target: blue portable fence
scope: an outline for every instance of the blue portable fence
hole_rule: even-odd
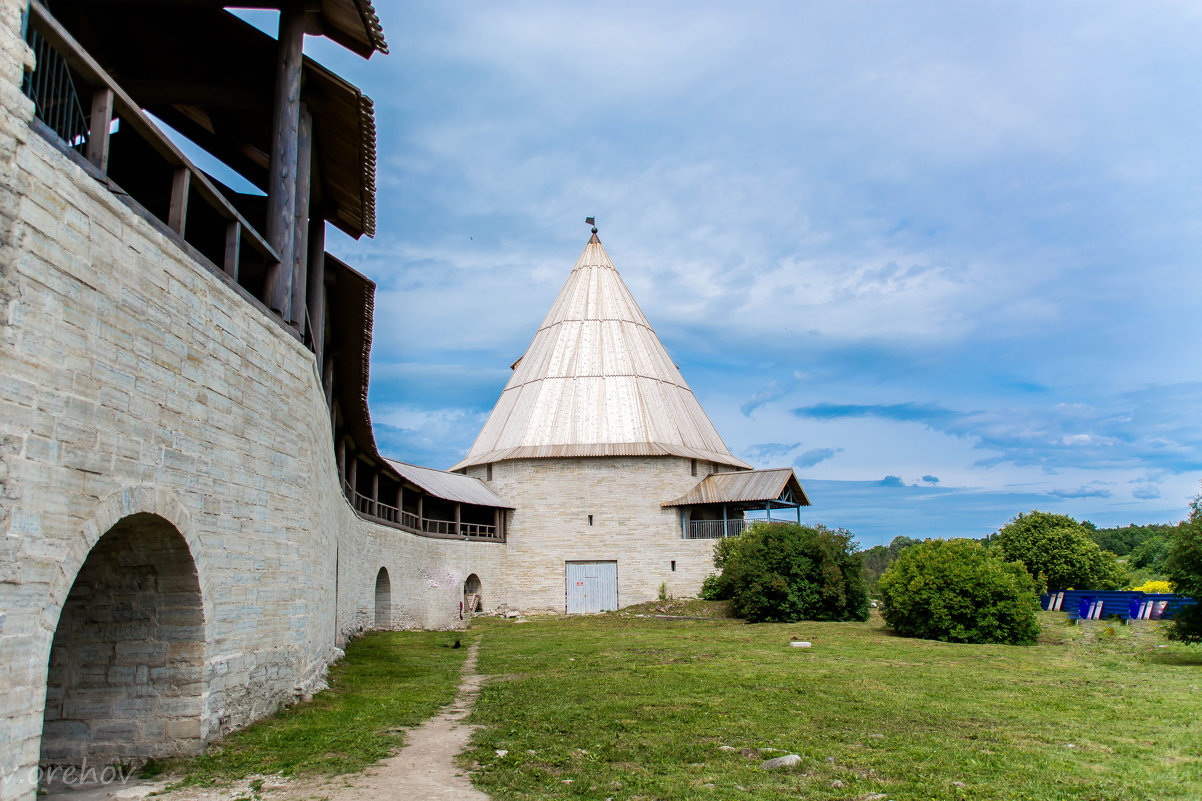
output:
[[[1071,590],[1058,593],[1045,594],[1041,598],[1041,606],[1044,610],[1065,611],[1070,620],[1085,619],[1101,619],[1117,616],[1124,620],[1144,618],[1153,619],[1170,619],[1181,608],[1195,603],[1194,599],[1169,593],[1147,593],[1140,591],[1103,591]]]

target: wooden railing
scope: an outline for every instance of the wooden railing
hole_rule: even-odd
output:
[[[725,537],[736,536],[742,533],[748,525],[748,521],[741,519],[711,520],[689,521],[686,530],[686,539],[717,539]]]
[[[716,539],[740,535],[745,530],[756,523],[785,524],[792,521],[768,520],[761,518],[754,518],[750,519],[706,520],[689,521],[686,530],[685,539]]]
[[[243,242],[261,255],[267,265],[279,264],[280,258],[264,237],[241,215],[222,193],[175,145],[150,119],[139,106],[54,18],[39,1],[30,0],[28,20],[28,38],[38,57],[37,68],[26,78],[24,90],[35,102],[39,119],[70,147],[80,151],[101,175],[107,175],[110,131],[114,115],[139,136],[174,169],[167,226],[185,239],[188,201],[193,194],[209,205],[226,224],[226,237],[221,269],[236,281],[238,276],[240,252]],[[89,109],[85,122],[83,110]]]
[[[375,500],[352,489],[349,484],[343,481],[343,490],[352,506],[360,516],[371,521],[402,529],[412,533],[438,538],[478,540],[498,542],[503,541],[495,525],[453,521],[422,517],[408,511]]]

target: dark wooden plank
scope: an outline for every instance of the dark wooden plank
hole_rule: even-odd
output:
[[[268,200],[266,229],[267,239],[279,255],[280,261],[269,268],[266,283],[266,301],[269,307],[290,321],[294,260],[296,188],[298,157],[300,97],[305,13],[301,7],[293,6],[282,10],[280,14],[276,64],[276,79],[273,110],[272,148],[268,182]]]
[[[302,102],[299,114],[297,154],[296,191],[294,218],[294,248],[290,324],[303,335],[305,330],[304,321],[307,308],[307,265],[309,254],[309,221],[313,148],[313,127],[311,113]]]
[[[317,217],[309,225],[307,276],[307,301],[310,336],[317,363],[324,364],[326,287],[325,282],[325,221]]]
[[[192,172],[186,165],[175,168],[173,178],[168,221],[168,225],[182,237],[185,235],[188,199],[191,181]]]
[[[93,93],[91,112],[89,123],[90,129],[87,150],[87,159],[103,173],[107,174],[107,165],[109,154],[110,132],[114,101],[114,93],[108,86],[102,86]]]
[[[227,223],[224,263],[223,267],[226,274],[236,282],[238,279],[239,273],[242,227],[238,221],[234,220]]]

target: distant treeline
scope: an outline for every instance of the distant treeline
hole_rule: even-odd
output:
[[[1103,549],[1114,553],[1126,567],[1129,577],[1128,583],[1134,587],[1148,580],[1163,578],[1163,564],[1171,533],[1187,523],[1135,525],[1131,524],[1122,527],[1098,528],[1089,521],[1082,521],[1081,526],[1088,530],[1090,537]],[[864,576],[871,593],[876,594],[880,577],[906,547],[923,541],[905,536],[897,536],[886,546],[878,545],[860,552]],[[987,546],[995,534],[980,539]]]

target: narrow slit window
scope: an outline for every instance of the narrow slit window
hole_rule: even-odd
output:
[[[593,525],[593,515],[588,515],[588,525],[591,526]]]

